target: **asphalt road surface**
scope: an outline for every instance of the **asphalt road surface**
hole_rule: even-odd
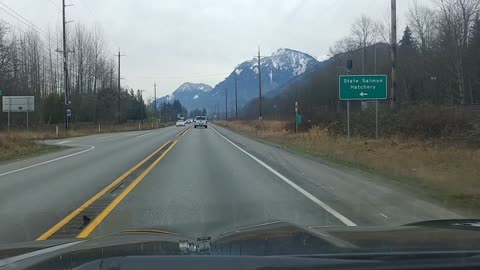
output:
[[[285,221],[306,227],[323,226],[399,225],[416,221],[462,217],[443,206],[429,202],[381,177],[339,165],[335,165],[294,152],[279,146],[251,139],[211,124],[208,129],[188,127],[182,128],[171,127],[150,131],[104,134],[44,142],[66,146],[64,150],[42,156],[0,165],[0,243],[52,238],[84,214],[88,219],[85,223],[70,233],[75,237],[94,237],[130,229],[162,229],[195,236],[211,236],[237,228],[276,221]],[[88,205],[97,205],[94,212],[82,212]],[[103,196],[109,196],[110,200],[101,202]]]

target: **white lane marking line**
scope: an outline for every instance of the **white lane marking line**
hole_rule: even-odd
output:
[[[148,133],[136,136],[135,138],[139,138],[150,135],[151,134],[156,133],[154,132],[148,132]]]
[[[58,142],[55,144],[59,145],[71,142],[72,141],[60,141],[62,142]]]
[[[88,149],[74,153],[56,158],[51,160],[49,160],[35,164],[25,167],[10,171],[3,173],[0,174],[0,177],[3,176],[11,174],[25,170],[43,165],[57,161],[68,158],[85,153],[95,149],[95,147],[94,146],[86,145],[73,145],[71,146],[84,147],[89,147]]]
[[[387,219],[390,218],[388,216],[380,212],[378,213],[383,217]]]
[[[122,135],[120,134],[110,134],[112,135],[108,135],[101,137],[97,138],[100,139],[111,138],[112,137]]]
[[[301,193],[309,199],[318,205],[326,211],[331,214],[338,219],[343,223],[348,226],[357,226],[355,223],[335,210],[331,207],[308,192],[283,175],[278,172],[262,161],[241,148],[231,141],[218,132],[217,130],[212,128],[219,136],[247,155],[268,170],[288,184]]]

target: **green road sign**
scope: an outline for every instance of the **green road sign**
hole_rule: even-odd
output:
[[[301,124],[302,122],[302,115],[298,114],[297,115],[297,119],[296,119],[298,124]]]
[[[339,78],[339,96],[340,100],[366,100],[383,99],[387,99],[387,75],[340,75]]]

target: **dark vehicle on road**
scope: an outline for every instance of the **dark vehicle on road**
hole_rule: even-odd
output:
[[[74,239],[60,239],[0,246],[0,269],[100,269],[104,270],[123,269],[280,269],[480,269],[480,220],[441,220],[415,223],[394,227],[319,227],[301,228],[282,222],[274,222],[242,228],[212,236],[196,238],[159,229],[130,230],[124,232],[90,240]]]
[[[206,116],[196,116],[194,122],[194,128],[201,127],[207,128],[207,120]]]

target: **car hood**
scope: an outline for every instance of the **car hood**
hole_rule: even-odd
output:
[[[70,268],[95,260],[117,256],[174,255],[200,254],[204,255],[265,256],[292,255],[337,254],[335,255],[362,253],[456,251],[480,251],[480,220],[438,220],[411,224],[395,227],[314,227],[302,228],[283,222],[277,222],[241,228],[217,235],[194,239],[190,236],[162,230],[154,229],[131,230],[94,239],[73,239],[53,240],[18,243],[0,246],[0,267],[14,264],[17,268],[20,264],[29,265],[39,264],[52,269],[68,261]]]

